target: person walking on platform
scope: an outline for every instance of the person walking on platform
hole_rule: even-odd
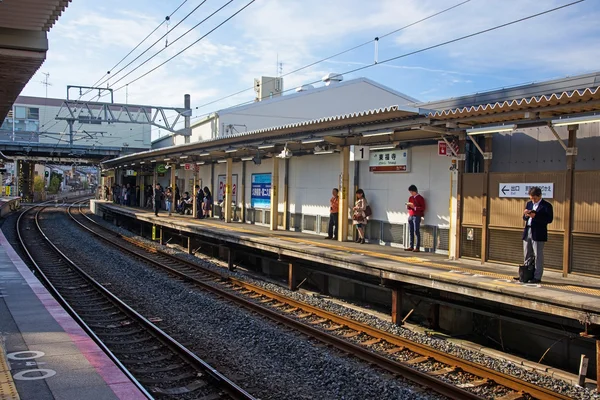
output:
[[[419,252],[421,245],[420,227],[421,221],[424,216],[425,209],[426,207],[424,198],[418,192],[416,185],[410,185],[408,189],[411,195],[406,205],[409,215],[408,221],[409,225],[409,230],[410,246],[404,250],[407,251]],[[416,237],[416,246],[415,243],[415,235]]]
[[[367,224],[368,219],[368,215],[367,209],[369,206],[364,193],[363,189],[358,189],[356,192],[356,200],[355,205],[353,208],[353,216],[352,214],[353,223],[357,228],[358,234],[357,243],[364,244],[365,242],[365,228]]]
[[[157,183],[155,186],[154,193],[154,207],[155,215],[158,216],[158,213],[161,207],[161,202],[162,202],[161,198],[163,193],[161,189],[160,184]]]
[[[528,281],[530,283],[541,283],[543,272],[544,252],[544,246],[548,239],[548,224],[553,223],[553,207],[550,203],[542,199],[542,190],[538,187],[531,187],[528,192],[530,198],[523,213],[523,220],[526,222],[523,234],[524,260],[526,266],[531,258],[535,257],[535,263],[534,278]]]
[[[339,192],[337,188],[332,189],[332,197],[330,200],[330,213],[328,229],[328,235],[325,239],[331,239],[338,240],[338,227],[339,205]]]

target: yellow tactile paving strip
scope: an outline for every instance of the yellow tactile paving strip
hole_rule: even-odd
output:
[[[4,348],[1,344],[0,346],[0,400],[19,400],[20,398],[18,394],[8,365]]]
[[[358,253],[351,248],[340,245],[331,244],[334,242],[327,243],[297,238],[287,237],[276,234],[259,232],[233,225],[224,225],[202,220],[201,222],[184,217],[173,215],[174,218],[196,225],[205,225],[220,229],[242,233],[246,233],[261,237],[274,238],[285,241],[304,244],[350,253],[365,255],[373,257],[426,267],[436,268],[448,271],[453,271],[491,277],[495,279],[509,280],[512,282],[513,275],[508,275],[451,265],[447,265],[430,261],[419,257],[405,257],[382,253],[365,249],[361,249]],[[542,288],[554,289],[600,297],[600,290],[596,289],[567,284],[541,283]]]

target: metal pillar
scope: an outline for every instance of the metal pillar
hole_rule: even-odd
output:
[[[349,170],[350,148],[346,146],[343,147],[340,155],[341,159],[341,167],[340,186],[339,190],[340,194],[339,201],[338,228],[338,241],[342,242],[347,240],[348,236],[348,211],[351,200],[351,193],[349,193]],[[356,163],[355,168],[358,168],[358,163]]]
[[[462,199],[463,183],[463,179],[465,168],[466,135],[465,133],[461,133],[459,137],[459,151],[457,165],[457,190],[456,205],[457,209],[456,224],[455,249],[454,257],[456,259],[460,258],[461,250],[462,219],[463,211]]]
[[[489,211],[490,199],[489,192],[490,190],[489,177],[492,159],[492,144],[493,140],[492,135],[489,134],[485,136],[485,141],[484,166],[483,190],[482,203],[482,230],[481,253],[481,264],[485,263],[487,259],[489,244],[489,233],[488,229],[489,221]]]
[[[225,222],[229,224],[232,220],[232,186],[233,158],[228,158],[226,165],[226,177],[225,196],[224,200],[225,216]]]
[[[240,193],[241,199],[241,214],[240,221],[244,223],[246,222],[246,162],[242,160],[242,165],[241,184],[239,190],[238,188],[238,193]]]
[[[579,125],[569,125],[568,130],[569,134],[566,160],[567,166],[565,184],[565,205],[564,226],[563,253],[563,258],[562,262],[563,266],[563,277],[567,277],[570,271],[571,259],[573,216],[573,186],[576,156],[576,138]]]
[[[191,112],[186,112],[184,118],[184,124],[186,135],[184,136],[184,140],[185,144],[190,143],[191,134],[190,130],[190,126]],[[191,99],[189,94],[185,94],[184,97],[184,106],[185,110],[190,110],[191,108]]]
[[[279,174],[279,158],[273,156],[273,166],[271,188],[270,228],[270,230],[278,230],[278,210],[279,198],[278,194]]]
[[[284,203],[283,216],[283,230],[289,230],[289,171],[290,159],[286,158],[284,163],[285,167],[284,178],[283,203]]]
[[[168,215],[171,215],[172,211],[175,207],[175,196],[176,176],[176,164],[172,162],[171,167],[171,183],[172,197],[171,202],[172,200],[171,210],[169,210]]]
[[[192,201],[192,214],[194,218],[197,217],[198,210],[197,197],[197,191],[196,187],[198,184],[197,176],[196,167],[194,169],[193,180]]]

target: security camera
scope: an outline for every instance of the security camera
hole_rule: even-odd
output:
[[[292,153],[287,147],[282,150],[282,152],[276,157],[284,159],[290,158],[292,157]]]

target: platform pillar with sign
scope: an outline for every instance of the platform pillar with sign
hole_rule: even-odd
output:
[[[340,154],[341,158],[340,162],[341,170],[340,180],[339,197],[338,231],[338,236],[337,240],[341,242],[346,241],[348,237],[348,231],[349,227],[348,218],[348,213],[350,197],[349,188],[349,164],[351,157],[351,150],[349,146],[344,146]],[[360,160],[355,156],[360,155],[360,149],[356,149],[360,146],[354,146],[353,150],[355,150],[353,160]],[[366,159],[368,159],[368,148],[366,148]],[[365,156],[365,152],[363,149],[362,156]]]
[[[233,195],[232,186],[233,164],[233,158],[227,158],[226,169],[226,181],[224,193],[224,199],[223,204],[225,212],[225,222],[229,224],[232,220],[232,206]]]
[[[493,141],[491,133],[485,136],[485,147],[483,171],[483,190],[484,192],[482,198],[482,228],[481,251],[481,264],[487,262],[489,243],[489,220],[490,194],[489,196],[490,188],[490,174],[492,159],[492,145]]]
[[[271,184],[271,193],[270,226],[270,230],[278,230],[278,209],[279,199],[278,195],[279,173],[279,158],[273,156],[273,168]]]

